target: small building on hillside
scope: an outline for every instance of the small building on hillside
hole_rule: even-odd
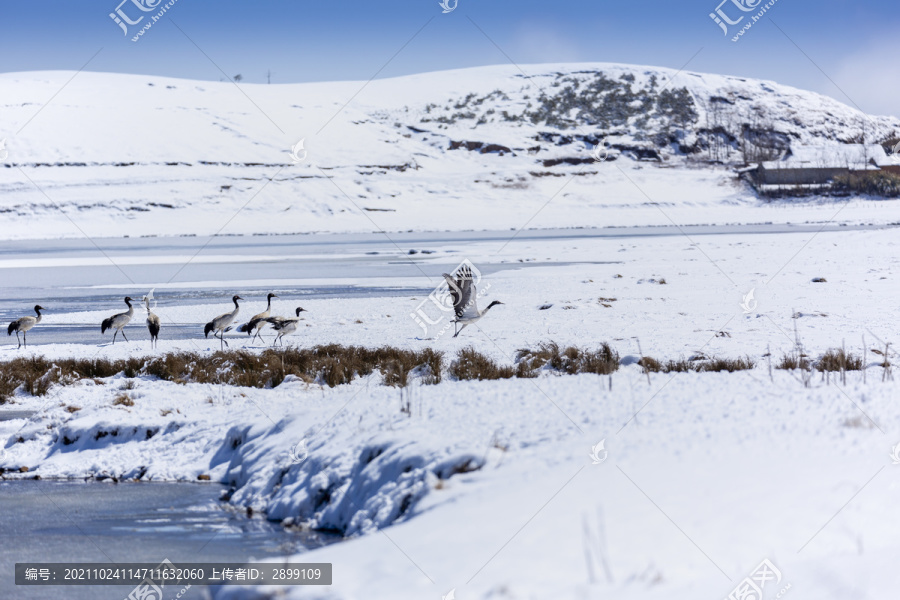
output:
[[[881,145],[846,144],[833,146],[792,148],[781,160],[761,162],[756,170],[756,181],[758,186],[820,186],[832,182],[835,176],[864,171],[885,171],[900,175],[900,162],[895,155],[888,155]]]

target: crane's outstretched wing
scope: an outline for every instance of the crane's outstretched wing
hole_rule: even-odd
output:
[[[274,316],[262,320],[266,322],[272,325],[272,326],[275,331],[279,331],[284,328],[291,319],[281,316]]]
[[[466,264],[459,269],[455,281],[449,274],[443,274],[449,285],[449,290],[453,303],[455,314],[457,318],[465,318],[475,316],[478,314],[475,302],[475,295],[476,287],[473,280],[474,278],[472,271]]]

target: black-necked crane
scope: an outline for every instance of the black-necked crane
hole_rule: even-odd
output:
[[[479,311],[476,304],[477,292],[472,271],[468,266],[464,266],[458,271],[456,280],[450,275],[444,272],[443,276],[448,283],[456,317],[453,321],[455,328],[461,323],[462,327],[455,331],[454,337],[458,336],[465,327],[478,321],[494,306],[504,304],[499,301],[493,301],[483,310]]]
[[[300,313],[306,311],[301,307],[297,307],[295,311],[296,318],[280,317],[270,317],[265,320],[272,325],[273,329],[277,334],[275,339],[273,342],[273,347],[280,340],[283,347],[283,337],[295,332],[298,326]]]
[[[220,347],[222,349],[229,344],[224,340],[224,333],[231,329],[231,325],[236,318],[239,312],[239,307],[238,300],[243,300],[240,296],[234,295],[232,299],[235,306],[233,312],[221,314],[205,325],[204,332],[206,338],[210,332],[214,332],[214,337],[220,338]]]
[[[261,331],[268,322],[267,320],[271,314],[271,310],[272,298],[277,298],[278,296],[273,293],[269,293],[267,297],[267,307],[265,311],[253,316],[249,321],[238,328],[238,332],[243,332],[253,336],[252,340],[258,338],[262,341],[264,341],[261,336]]]
[[[134,313],[134,309],[131,303],[132,299],[125,296],[124,301],[128,307],[128,311],[114,315],[101,322],[101,334],[110,329],[115,329],[113,340],[114,345],[117,334],[121,331],[126,342],[128,341],[123,328],[129,323],[132,318]]]
[[[160,330],[160,319],[156,314],[152,312],[150,305],[150,299],[152,296],[152,291],[150,295],[143,298],[147,315],[146,321],[150,335],[151,348],[155,347],[158,343],[158,337]]]
[[[12,322],[8,327],[8,335],[10,336],[15,330],[20,349],[23,345],[23,341],[19,339],[19,333],[21,330],[24,340],[24,344],[27,349],[27,331],[34,327],[36,324],[41,322],[42,316],[40,311],[45,309],[38,304],[34,308],[37,317],[29,316],[22,317]]]

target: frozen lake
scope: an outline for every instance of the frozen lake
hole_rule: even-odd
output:
[[[99,322],[54,324],[53,315],[101,309],[114,313],[125,309],[121,299],[127,294],[137,299],[154,287],[160,307],[218,303],[228,306],[231,295],[239,294],[259,307],[267,291],[275,291],[288,306],[310,298],[416,296],[429,293],[442,273],[454,268],[474,246],[480,250],[479,269],[485,274],[514,267],[564,266],[572,263],[539,255],[526,261],[508,258],[512,255],[528,256],[535,246],[582,244],[599,239],[627,239],[637,243],[642,239],[664,236],[720,236],[734,234],[810,234],[820,231],[847,231],[884,228],[879,226],[760,224],[756,225],[561,229],[510,231],[285,235],[281,236],[165,237],[0,241],[0,275],[5,283],[0,292],[0,322],[7,322],[29,313],[36,302],[45,307],[46,320],[32,334],[32,344],[51,339],[55,342],[101,344],[110,341],[99,334]],[[202,323],[166,323],[166,339],[183,339],[202,336]],[[139,312],[128,332],[129,340],[148,338]],[[598,256],[591,264],[616,263],[615,256]],[[0,345],[16,344],[15,338],[0,336]]]
[[[122,600],[134,586],[15,586],[12,574],[16,562],[87,562],[110,563],[114,561],[159,563],[166,558],[173,562],[235,562],[280,556],[323,545],[328,539],[314,534],[292,532],[258,517],[251,518],[217,501],[224,487],[216,484],[168,483],[122,483],[118,484],[33,481],[0,482],[0,537],[4,542],[0,547],[0,597],[25,599]],[[180,598],[205,598],[204,591],[196,585]],[[173,598],[180,588],[170,592]]]

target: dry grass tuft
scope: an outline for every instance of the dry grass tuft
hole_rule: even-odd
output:
[[[443,367],[443,353],[430,349],[415,351],[386,346],[374,349],[331,344],[309,348],[268,349],[260,353],[240,351],[227,351],[204,354],[189,352],[170,353],[155,357],[131,358],[113,361],[106,359],[67,359],[51,362],[41,357],[16,359],[0,364],[0,405],[20,390],[35,397],[45,395],[52,384],[67,384],[83,379],[90,379],[101,385],[104,379],[120,374],[130,379],[140,376],[150,377],[182,384],[190,382],[261,388],[276,387],[290,374],[308,382],[316,381],[331,387],[352,381],[356,377],[369,375],[378,369],[384,376],[386,385],[402,387],[408,385],[410,373],[420,377],[424,384],[440,383]],[[129,390],[135,387],[134,381],[125,381],[121,390]]]
[[[851,352],[847,352],[843,349],[830,349],[817,361],[816,366],[817,370],[824,372],[827,371],[857,371],[863,369],[863,361],[862,357],[856,355]]]
[[[783,370],[797,370],[795,369],[809,370],[811,366],[811,363],[805,355],[799,355],[795,352],[790,354],[784,354],[781,360],[777,363],[776,368]]]
[[[449,368],[449,374],[458,380],[485,380],[508,379],[516,376],[516,367],[498,365],[494,360],[478,352],[473,347],[468,347],[459,351],[456,360],[452,362]]]
[[[114,400],[112,404],[115,406],[125,406],[130,407],[134,406],[134,402],[132,398],[126,393],[119,394]]]
[[[683,358],[661,362],[651,357],[644,356],[638,363],[645,371],[666,373],[685,372],[711,372],[726,371],[731,372],[755,368],[755,361],[748,357],[744,358],[732,359],[716,357],[705,357],[695,360],[690,360]]]
[[[860,415],[857,416],[846,418],[842,421],[842,426],[849,428],[872,430],[876,428],[876,424],[868,418]]]
[[[208,353],[178,352],[154,356],[116,360],[100,359],[67,359],[51,361],[41,357],[20,358],[0,363],[0,405],[19,392],[42,397],[54,385],[66,385],[84,379],[103,385],[105,379],[118,375],[125,377],[114,404],[130,406],[134,403],[126,392],[137,387],[136,377],[149,377],[180,384],[195,383],[261,388],[277,388],[289,375],[306,382],[334,387],[379,372],[385,385],[403,388],[416,381],[425,384],[439,384],[445,370],[456,380],[483,380],[537,377],[542,370],[565,374],[590,373],[608,375],[619,369],[619,355],[607,342],[594,349],[560,346],[554,342],[545,342],[534,348],[519,349],[514,365],[503,365],[470,347],[462,349],[449,365],[445,365],[443,352],[429,348],[412,350],[388,346],[373,348],[329,344],[306,348],[267,349],[257,353],[239,350]],[[703,372],[752,370],[757,364],[749,356],[733,359],[699,355],[688,359],[662,361],[644,355],[638,363],[646,373]],[[840,350],[829,350],[815,365],[821,371],[859,370],[865,366],[862,357]],[[778,369],[812,369],[812,363],[802,351],[784,355],[777,365]],[[72,413],[78,407],[66,407]]]
[[[754,360],[748,357],[732,359],[715,357],[708,360],[695,363],[695,370],[699,372],[718,372],[722,371],[733,372],[743,370],[750,370],[754,368],[756,364]]]
[[[663,371],[664,367],[657,359],[648,356],[644,356],[639,360],[637,364],[642,367],[645,371],[654,372],[659,372]]]
[[[571,346],[562,349],[556,342],[548,342],[540,344],[537,349],[520,349],[517,353],[517,377],[536,377],[538,370],[546,366],[555,371],[570,374],[584,373],[609,374],[617,370],[619,365],[619,355],[609,344],[604,343],[596,350],[588,350]]]
[[[676,360],[668,360],[663,366],[663,372],[667,373],[678,372],[688,372],[695,369],[695,364],[697,361],[693,362],[682,357]]]

